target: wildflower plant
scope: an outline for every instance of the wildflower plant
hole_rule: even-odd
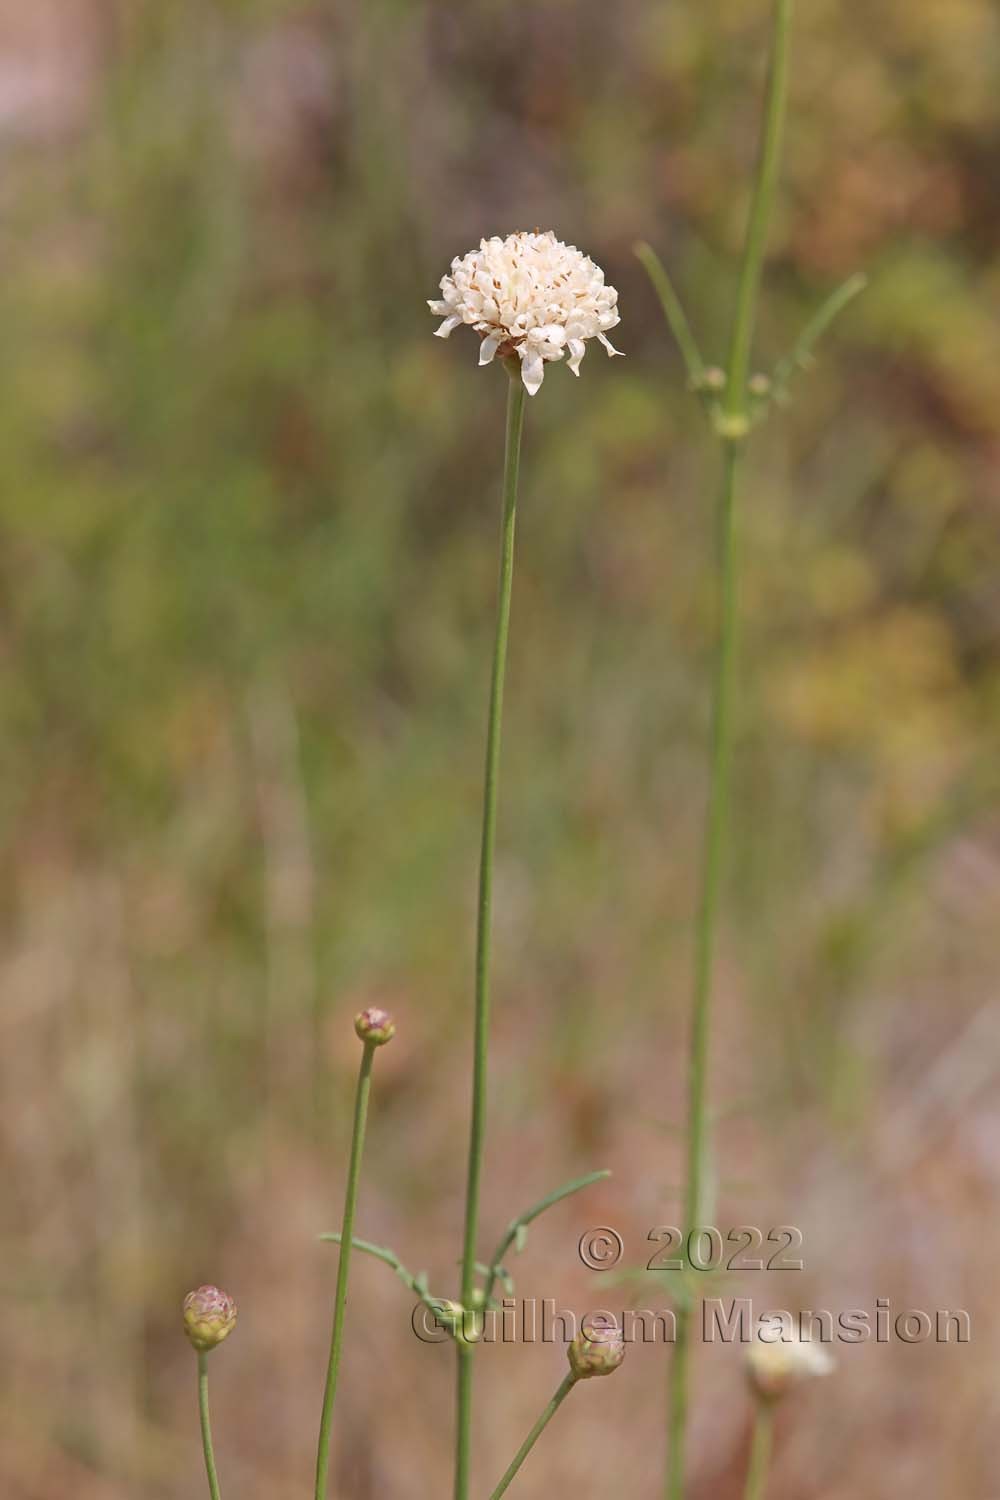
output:
[[[713,677],[709,783],[697,920],[689,1050],[684,1221],[688,1232],[706,1223],[710,1154],[708,1073],[716,934],[722,876],[727,852],[732,751],[732,711],[737,639],[738,505],[747,439],[776,403],[786,402],[795,373],[808,367],[816,341],[866,283],[858,274],[836,289],[807,324],[790,354],[778,362],[771,376],[751,373],[752,340],[778,173],[787,97],[792,0],[772,0],[771,43],[762,125],[725,367],[707,362],[666,268],[649,244],[637,244],[636,251],[649,276],[686,367],[690,388],[701,400],[720,450],[721,470],[717,509],[717,636]],[[685,1454],[694,1301],[686,1283],[677,1297],[676,1332],[669,1372],[665,1500],[684,1500]]]
[[[220,1490],[213,1445],[209,1407],[207,1354],[227,1338],[235,1326],[238,1312],[236,1301],[227,1293],[215,1285],[204,1285],[186,1294],[182,1309],[184,1330],[197,1355],[199,1413],[204,1457],[211,1500],[220,1500]]]
[[[480,338],[479,364],[486,366],[499,357],[508,375],[507,410],[497,610],[488,717],[476,938],[472,1098],[462,1258],[461,1305],[467,1312],[489,1300],[497,1273],[496,1265],[487,1267],[483,1286],[477,1249],[485,1130],[490,1007],[490,972],[493,868],[496,831],[503,698],[510,620],[520,455],[526,393],[535,395],[542,385],[545,364],[566,358],[570,369],[577,376],[587,340],[596,338],[614,355],[605,333],[618,324],[617,291],[606,285],[603,272],[578,249],[538,230],[481,240],[479,248],[454,261],[441,282],[442,299],[429,302],[432,312],[446,314],[436,333],[446,339],[461,322],[470,325]],[[454,1485],[455,1500],[468,1500],[471,1446],[474,1339],[455,1339],[458,1364]],[[561,1189],[550,1201],[565,1195]]]
[[[341,1259],[317,1472],[316,1500],[324,1500],[329,1467],[330,1421],[340,1353],[348,1255],[354,1247],[386,1263],[451,1336],[457,1363],[454,1474],[454,1500],[468,1500],[472,1435],[473,1361],[481,1339],[485,1313],[494,1308],[497,1282],[509,1296],[514,1289],[506,1257],[523,1249],[529,1225],[552,1205],[609,1174],[600,1170],[563,1185],[511,1220],[488,1262],[480,1259],[479,1238],[487,1104],[493,873],[497,820],[503,700],[510,624],[521,445],[526,397],[541,388],[545,364],[564,359],[577,376],[588,339],[598,339],[611,355],[618,354],[605,335],[618,324],[617,293],[591,259],[551,234],[534,231],[481,241],[479,248],[456,260],[441,281],[442,299],[429,302],[432,311],[445,316],[436,333],[445,338],[463,322],[480,336],[479,366],[498,363],[508,377],[496,617],[488,706],[475,949],[471,1105],[459,1298],[432,1295],[425,1273],[412,1274],[393,1250],[353,1237],[353,1220],[364,1118],[362,1085],[367,1099],[367,1076],[363,1062],[342,1231],[322,1237],[340,1245]],[[589,1374],[608,1373],[621,1361],[625,1346],[615,1342],[590,1349],[591,1368],[584,1368],[582,1348],[557,1394],[545,1409],[495,1494],[503,1494],[530,1448],[574,1384]],[[370,1049],[391,1037],[392,1026],[365,1012],[355,1024],[370,1059]]]
[[[395,1034],[395,1024],[389,1012],[377,1007],[370,1007],[356,1015],[354,1029],[363,1047],[355,1096],[352,1135],[342,1223],[343,1227],[334,1300],[334,1309],[330,1348],[321,1414],[315,1481],[316,1500],[323,1500],[327,1493],[332,1439],[332,1420],[342,1349],[351,1254],[353,1246],[353,1230],[366,1128],[372,1069],[376,1051],[390,1042]]]
[[[436,336],[446,339],[463,324],[477,334],[479,367],[498,366],[507,379],[496,614],[487,714],[474,967],[471,1102],[463,1227],[458,1296],[432,1292],[426,1273],[410,1271],[395,1252],[354,1235],[374,1056],[396,1034],[392,1016],[375,1006],[355,1017],[355,1031],[362,1045],[341,1228],[320,1238],[340,1246],[315,1473],[315,1500],[328,1500],[336,1389],[342,1355],[351,1252],[357,1250],[385,1263],[449,1335],[457,1359],[453,1500],[469,1500],[474,1360],[498,1285],[513,1295],[509,1258],[522,1250],[529,1225],[549,1208],[608,1174],[595,1171],[563,1185],[511,1219],[489,1258],[481,1258],[480,1241],[490,1033],[493,875],[497,828],[503,704],[510,627],[521,448],[526,399],[541,390],[547,365],[563,362],[578,376],[588,342],[595,340],[616,356],[607,334],[619,324],[618,296],[593,260],[547,231],[534,230],[481,240],[478,248],[454,259],[429,307],[441,320]],[[691,1020],[684,1211],[688,1231],[705,1224],[709,1180],[708,1067],[716,928],[728,830],[737,611],[737,520],[746,439],[776,403],[786,401],[795,373],[807,366],[818,338],[864,283],[858,276],[838,288],[807,325],[790,354],[768,375],[751,373],[752,337],[778,166],[787,84],[791,0],[773,0],[772,45],[761,139],[725,367],[706,362],[669,276],[650,246],[637,246],[720,448],[718,605],[708,799],[696,937]],[[762,1500],[769,1462],[773,1408],[789,1389],[807,1376],[825,1373],[831,1363],[820,1349],[759,1344],[748,1356],[747,1373],[756,1413],[746,1493],[749,1500]],[[491,1495],[496,1500],[506,1492],[546,1427],[577,1384],[614,1373],[624,1361],[625,1345],[620,1328],[586,1325],[568,1347],[568,1369]],[[668,1398],[666,1500],[684,1500],[686,1432],[694,1301],[688,1265],[678,1295]],[[208,1415],[206,1358],[235,1325],[236,1304],[217,1288],[203,1286],[184,1300],[185,1329],[198,1355],[199,1403],[211,1500],[220,1500]]]
[[[620,1367],[625,1357],[626,1347],[622,1331],[617,1325],[611,1327],[599,1326],[584,1326],[569,1344],[567,1352],[569,1370],[536,1421],[490,1498],[497,1500],[505,1493],[541,1434],[570,1393],[580,1381],[612,1374]]]
[[[785,1396],[802,1384],[832,1372],[835,1363],[831,1355],[818,1343],[799,1334],[772,1341],[765,1340],[759,1335],[748,1348],[745,1358],[747,1380],[755,1402],[753,1433],[744,1500],[763,1500],[770,1463],[775,1407]]]

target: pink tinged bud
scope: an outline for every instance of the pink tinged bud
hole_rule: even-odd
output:
[[[186,1334],[196,1350],[203,1352],[210,1350],[222,1342],[232,1330],[237,1320],[237,1305],[234,1299],[218,1287],[211,1285],[205,1285],[187,1294],[183,1303],[183,1319]]]
[[[573,1377],[578,1380],[611,1374],[620,1366],[625,1356],[625,1344],[621,1330],[617,1327],[606,1328],[586,1325],[568,1346],[568,1358]]]
[[[354,1024],[357,1035],[363,1042],[381,1046],[389,1042],[395,1034],[396,1027],[391,1014],[382,1008],[373,1006],[361,1011],[355,1018]]]

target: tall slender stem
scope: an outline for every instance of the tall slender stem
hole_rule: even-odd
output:
[[[773,0],[771,53],[764,109],[763,125],[739,280],[727,371],[726,403],[728,412],[734,416],[745,415],[747,382],[758,295],[776,187],[786,106],[792,0]]]
[[[689,1116],[685,1224],[687,1231],[700,1225],[703,1204],[706,1150],[708,1145],[707,1098],[710,1008],[715,950],[715,935],[729,811],[729,789],[732,748],[732,711],[737,625],[737,548],[735,498],[742,448],[730,442],[724,449],[722,481],[718,505],[718,637],[716,651],[710,757],[710,786],[705,829],[701,896],[697,923],[689,1089]]]
[[[695,979],[689,1071],[688,1151],[684,1221],[686,1231],[701,1225],[707,1143],[707,1084],[711,987],[714,955],[714,938],[728,814],[731,749],[731,713],[737,625],[735,499],[740,447],[732,442],[725,447],[718,520],[720,550],[719,569],[719,631],[714,680],[709,799],[705,835],[702,887],[696,934]],[[669,1387],[667,1481],[667,1500],[680,1500],[684,1493],[685,1445],[693,1309],[687,1296],[678,1305]]]
[[[745,1492],[745,1500],[764,1500],[770,1463],[773,1431],[773,1408],[762,1400],[757,1402],[755,1419]]]
[[[343,1338],[350,1261],[353,1244],[353,1229],[367,1118],[371,1073],[376,1043],[365,1040],[361,1061],[355,1099],[351,1148],[341,1232],[340,1253],[335,1291],[333,1324],[320,1426],[315,1479],[315,1500],[324,1500],[327,1494],[331,1443],[332,1420]]]
[[[475,1291],[480,1191],[485,1134],[490,997],[489,979],[491,938],[492,885],[500,757],[503,695],[510,617],[518,482],[525,399],[525,392],[518,370],[509,372],[498,597],[486,748],[475,967],[475,1010],[471,1114],[462,1263],[462,1306],[469,1309]],[[454,1500],[468,1500],[472,1387],[472,1349],[456,1339],[458,1366]]]
[[[577,1381],[573,1373],[569,1371],[545,1407],[512,1461],[501,1480],[491,1495],[490,1500],[498,1500],[505,1493],[539,1437]]]
[[[711,1002],[719,895],[726,851],[732,735],[732,694],[735,668],[737,558],[736,505],[743,446],[748,431],[747,382],[756,309],[777,176],[787,88],[791,0],[773,0],[771,52],[760,145],[737,292],[728,361],[724,419],[718,424],[724,462],[719,507],[719,624],[714,677],[709,791],[705,830],[701,890],[697,921],[690,1047],[684,1228],[687,1232],[700,1225],[703,1210],[708,1144],[708,1075]],[[685,1485],[685,1447],[692,1324],[691,1300],[686,1295],[679,1307],[668,1394],[667,1500],[683,1500]]]
[[[199,1412],[205,1463],[211,1500],[220,1500],[220,1490],[214,1455],[209,1411],[207,1364],[207,1351],[199,1350],[197,1354]]]
[[[456,1421],[454,1491],[455,1500],[467,1500],[469,1491],[471,1448],[473,1359],[473,1347],[456,1337]]]

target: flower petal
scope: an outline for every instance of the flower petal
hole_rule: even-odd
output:
[[[558,324],[548,323],[533,330],[531,337],[551,346],[556,349],[560,349],[565,345],[567,336],[564,328]]]
[[[434,336],[447,339],[453,330],[462,322],[461,318],[454,316],[450,316],[444,320],[436,330]]]
[[[479,366],[482,367],[491,363],[501,342],[500,337],[496,335],[489,335],[482,340],[479,355]]]
[[[544,376],[544,362],[540,354],[536,350],[530,349],[522,355],[521,373],[524,386],[529,395],[535,395],[541,386]]]
[[[431,312],[439,316],[444,316],[448,314],[449,310],[449,306],[446,301],[440,299],[436,300],[428,300],[427,304]]]
[[[579,339],[570,339],[568,343],[569,355],[567,362],[568,367],[575,376],[579,376],[580,365],[585,353],[585,343]]]
[[[624,357],[623,351],[616,350],[607,338],[604,333],[600,332],[596,335],[599,340],[606,348],[610,357],[619,356]]]

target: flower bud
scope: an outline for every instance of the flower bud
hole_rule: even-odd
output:
[[[621,1329],[616,1326],[608,1328],[586,1324],[568,1346],[568,1358],[572,1374],[576,1380],[611,1374],[619,1367],[625,1357],[625,1345]]]
[[[433,1304],[435,1315],[440,1323],[451,1331],[461,1324],[464,1314],[464,1308],[460,1302],[449,1299],[435,1299]]]
[[[766,1342],[758,1338],[749,1347],[746,1354],[747,1376],[752,1389],[759,1399],[770,1402],[778,1400],[792,1389],[810,1378],[829,1374],[834,1369],[834,1360],[828,1352],[815,1342],[799,1337],[784,1341]]]
[[[698,384],[699,389],[712,393],[721,393],[727,386],[727,377],[725,371],[717,366],[708,366],[702,370]]]
[[[371,1006],[360,1012],[355,1018],[354,1025],[357,1035],[363,1042],[381,1046],[389,1042],[395,1034],[395,1024],[389,1012],[379,1007]]]
[[[716,433],[726,442],[740,442],[746,437],[750,430],[750,423],[747,417],[741,413],[717,412],[714,418],[714,425]]]
[[[464,1308],[460,1302],[448,1299],[435,1299],[433,1305],[437,1320],[459,1344],[470,1345],[478,1342],[482,1332],[482,1318],[481,1313]]]
[[[183,1303],[183,1318],[185,1331],[194,1348],[200,1352],[208,1351],[223,1341],[234,1328],[237,1318],[237,1305],[234,1299],[218,1287],[206,1284],[187,1294]]]
[[[755,399],[764,399],[770,395],[772,387],[771,379],[766,374],[757,372],[751,376],[748,383],[748,390]]]

